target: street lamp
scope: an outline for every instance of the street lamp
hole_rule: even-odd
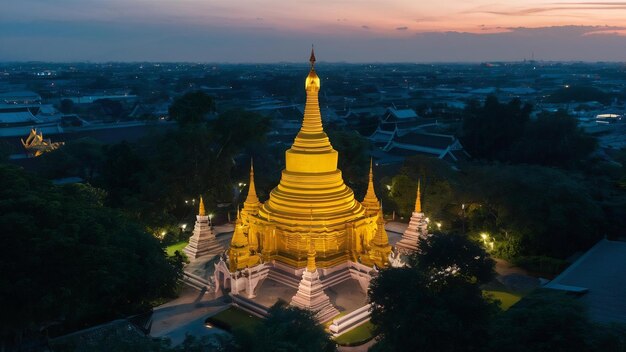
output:
[[[187,225],[188,224],[183,224],[182,223],[181,228],[183,231],[186,229]]]
[[[212,227],[212,220],[213,214],[211,213],[208,215],[209,219],[209,226]]]
[[[439,232],[441,229],[441,224],[442,226],[441,222],[437,222],[436,225],[438,229]]]

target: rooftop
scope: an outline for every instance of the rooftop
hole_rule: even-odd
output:
[[[544,287],[576,292],[581,292],[580,288],[589,290],[580,298],[587,307],[591,320],[604,323],[613,322],[626,323],[626,242],[601,240],[561,274]]]

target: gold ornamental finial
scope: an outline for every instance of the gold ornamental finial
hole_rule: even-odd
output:
[[[422,212],[421,201],[421,193],[420,186],[421,180],[418,179],[417,194],[416,199],[415,210],[413,210],[417,213],[421,213]]]
[[[201,216],[206,216],[206,213],[204,204],[202,196],[200,196],[199,209],[198,215]]]

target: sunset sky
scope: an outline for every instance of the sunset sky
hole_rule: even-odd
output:
[[[520,60],[533,56],[542,60],[626,61],[626,2],[612,1],[572,1],[554,2],[534,0],[509,0],[498,3],[484,0],[345,0],[331,1],[325,0],[76,0],[19,0],[3,5],[0,14],[0,60],[178,61],[254,62],[301,61],[307,47],[315,42],[321,61],[371,62],[406,62]]]

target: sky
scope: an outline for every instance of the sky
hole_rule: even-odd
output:
[[[126,0],[0,0],[0,61],[176,61],[199,62],[306,62],[311,44],[315,44],[318,60],[330,62],[455,62],[518,61],[531,58],[548,61],[626,61],[626,2],[615,1],[462,0]]]

